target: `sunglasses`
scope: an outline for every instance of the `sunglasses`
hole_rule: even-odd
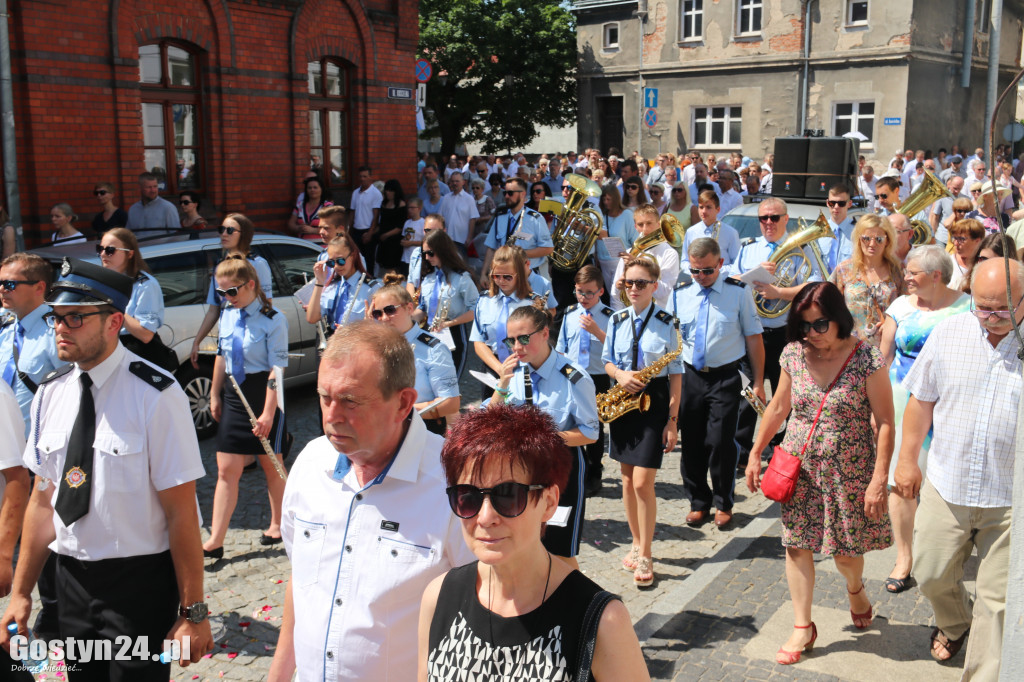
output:
[[[981,194],[981,190],[980,190],[974,189],[976,190],[970,190],[970,194],[974,195],[979,194]]]
[[[240,285],[234,286],[227,289],[216,288],[215,291],[217,295],[223,297],[227,296],[230,297],[234,297],[238,295],[240,288],[245,286],[248,282],[248,281]]]
[[[531,191],[534,194],[544,194],[544,190],[542,189],[535,189]]]
[[[674,188],[670,191],[674,194],[677,193],[683,193],[684,191],[684,189],[680,188]]]
[[[971,311],[979,320],[984,321],[994,316],[1002,320],[1008,320],[1012,318],[1015,311],[1009,310],[980,310],[976,308],[973,300],[971,303]],[[1024,297],[1016,304],[1015,309],[1020,306],[1021,302],[1024,302]]]
[[[827,200],[826,202],[827,206],[832,207],[845,207],[849,201],[846,200]]]
[[[481,511],[485,494],[490,498],[491,505],[495,512],[506,518],[515,518],[525,511],[530,491],[545,489],[543,485],[535,484],[529,485],[510,481],[499,484],[491,488],[481,488],[467,484],[460,484],[448,487],[446,491],[451,509],[456,516],[463,519],[473,518]]]
[[[870,244],[872,241],[879,245],[884,243],[886,240],[886,236],[877,236],[863,235],[859,238],[863,244]]]
[[[93,194],[96,196],[103,196],[109,194],[109,191],[104,189],[96,189],[98,190],[94,190]]]
[[[689,272],[690,272],[692,276],[699,276],[697,275],[705,276],[709,276],[715,273],[716,268],[690,268]]]
[[[888,199],[890,195],[886,193],[876,193],[876,197],[879,198],[884,199]]]
[[[635,288],[639,291],[643,291],[647,286],[649,284],[655,284],[656,282],[643,279],[623,279],[623,289]]]
[[[231,235],[240,230],[238,228],[222,225],[217,228],[218,233],[223,234]]]
[[[194,202],[187,200],[180,200],[180,205],[183,206],[192,205]]]
[[[104,246],[97,244],[95,248],[97,255],[101,255],[112,256],[118,251],[130,252],[131,250],[126,248],[122,248],[113,246]]]
[[[830,320],[826,318],[821,318],[811,322],[807,322],[805,321],[800,323],[800,330],[805,337],[812,328],[817,334],[823,334],[827,332],[829,328]]]
[[[783,216],[779,214],[771,214],[767,215],[759,215],[758,218],[759,222],[764,223],[768,222],[777,223],[780,221]]]
[[[432,250],[425,250],[421,253],[425,256],[430,257],[434,257],[436,253]]]
[[[62,315],[52,312],[46,313],[43,317],[48,327],[55,329],[58,323],[63,325],[70,329],[76,329],[83,326],[85,318],[92,316],[105,314],[106,310],[87,313],[71,313],[66,315]]]
[[[509,351],[512,351],[516,342],[525,347],[530,343],[530,340],[533,335],[546,328],[543,327],[528,334],[519,335],[512,337],[505,338],[502,342]]]
[[[510,282],[514,280],[515,275],[507,274],[492,274],[491,276],[493,280],[498,281]]]
[[[379,320],[386,315],[390,317],[394,316],[401,306],[396,305],[388,305],[380,309],[374,309],[370,312],[374,320]]]
[[[524,191],[522,190],[506,190],[502,193],[506,196],[510,196],[518,193],[522,193]]]
[[[956,213],[965,213],[969,211],[966,209],[953,209],[953,212]]]
[[[41,280],[0,280],[0,288],[10,292],[14,291],[19,284],[34,284],[39,282]]]

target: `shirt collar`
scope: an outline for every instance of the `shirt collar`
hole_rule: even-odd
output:
[[[527,368],[531,371],[535,371],[541,378],[546,380],[550,378],[553,372],[559,353],[553,349],[551,349],[547,358],[542,364],[542,365],[535,370],[531,367]]]
[[[387,477],[391,477],[408,482],[416,482],[422,463],[423,444],[426,438],[426,426],[417,411],[413,409],[409,426],[396,454],[389,465],[374,481],[381,482]]]
[[[424,330],[414,323],[409,330],[404,333],[405,338],[411,343],[415,341],[421,332]]]
[[[629,306],[628,308],[630,315],[631,320],[641,319],[645,319],[649,310],[654,304],[652,299],[652,303],[647,307],[638,313],[636,313],[633,307]]]
[[[720,271],[718,276],[713,284],[709,288],[716,293],[721,293],[723,289],[725,276]]]
[[[34,330],[37,325],[46,325],[43,316],[53,309],[46,304],[42,304],[22,318],[19,318],[18,321],[25,330],[26,335],[30,332]]]
[[[251,317],[255,315],[259,312],[262,307],[262,302],[257,295],[251,303],[244,308],[248,316]]]
[[[118,342],[113,351],[109,356],[87,372],[92,380],[97,390],[101,389],[105,382],[112,376],[114,372],[120,365],[125,356],[126,350],[122,344]],[[76,365],[75,370],[75,379],[77,381],[83,370]]]

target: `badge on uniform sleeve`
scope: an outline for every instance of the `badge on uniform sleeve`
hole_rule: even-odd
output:
[[[74,489],[79,487],[85,483],[87,476],[86,472],[78,466],[74,466],[65,474],[65,482],[67,483],[68,487]]]

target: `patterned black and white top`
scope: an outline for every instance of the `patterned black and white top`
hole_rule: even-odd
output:
[[[428,678],[432,682],[473,679],[494,682],[571,682],[575,679],[580,632],[587,605],[602,588],[578,571],[573,571],[548,597],[542,605],[530,613],[508,618],[490,612],[479,602],[476,592],[477,561],[450,571],[443,580],[429,634]]]

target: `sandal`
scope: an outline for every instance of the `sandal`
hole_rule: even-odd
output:
[[[873,619],[873,610],[870,604],[867,611],[863,613],[855,613],[851,607],[850,611],[853,623],[857,629],[862,630],[871,626]],[[856,591],[850,591],[847,587],[848,595],[854,595],[859,594],[864,591],[865,587],[863,581],[861,587]]]
[[[637,564],[634,574],[634,584],[638,587],[647,587],[652,585],[654,581],[654,576],[652,560],[650,557],[638,557]]]
[[[961,637],[955,640],[951,640],[942,632],[940,628],[936,627],[932,631],[930,639],[930,653],[932,658],[940,663],[945,663],[955,657],[962,647],[967,637],[969,630],[964,632]],[[938,657],[936,649],[934,645],[937,641],[950,656],[945,659]]]
[[[811,638],[808,643],[804,645],[800,651],[788,651],[784,647],[779,649],[776,655],[776,662],[781,665],[791,665],[800,661],[803,653],[812,651],[814,645],[817,637],[817,630],[813,621],[808,625],[800,626],[795,624],[794,629],[812,629]]]
[[[622,559],[622,568],[629,572],[634,572],[637,567],[637,560],[639,556],[639,547],[635,545],[631,547],[631,551]]]
[[[885,588],[889,593],[896,594],[903,592],[914,586],[916,582],[910,574],[904,578],[900,579],[890,577],[885,580]]]

